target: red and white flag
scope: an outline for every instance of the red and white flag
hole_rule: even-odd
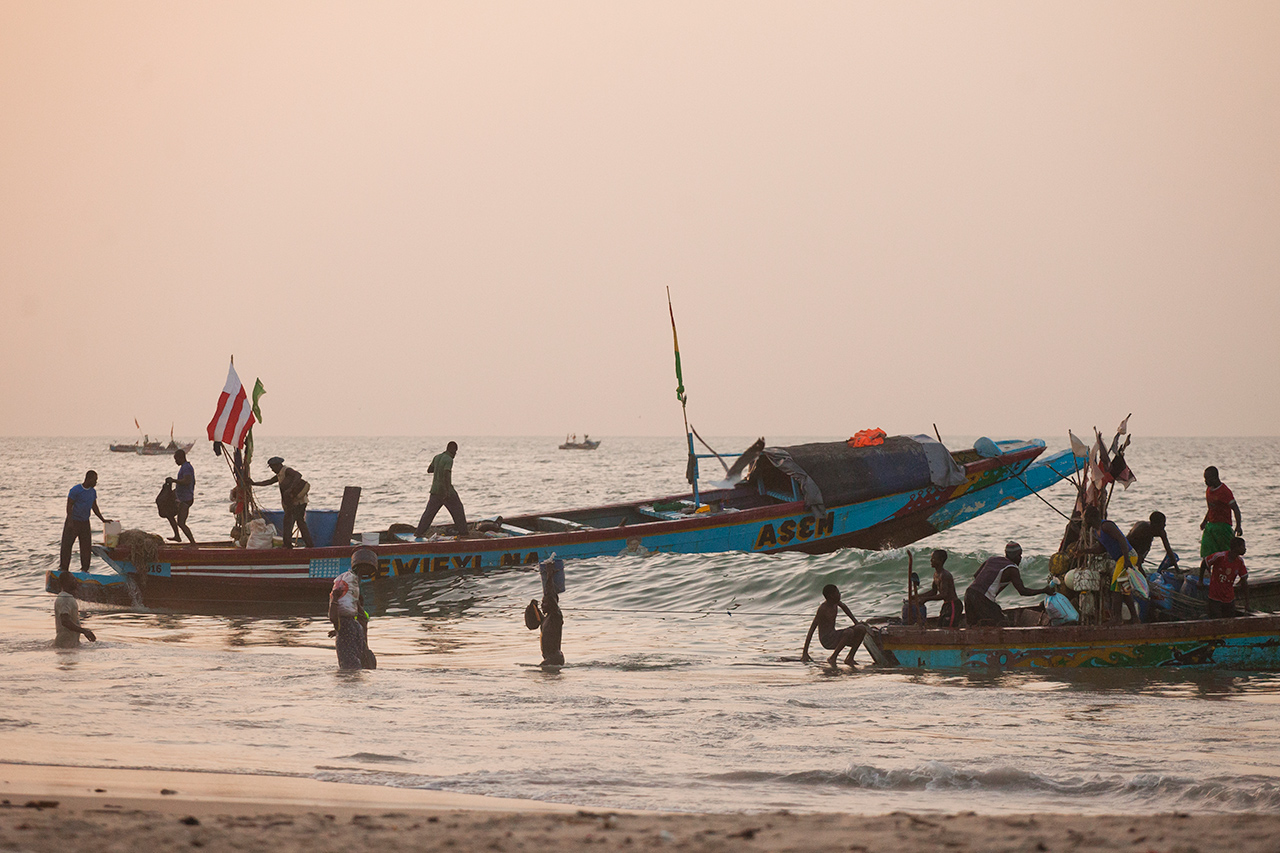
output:
[[[208,426],[208,437],[210,441],[219,441],[234,449],[240,449],[244,442],[246,433],[256,422],[243,385],[231,363],[225,387],[220,396],[215,414]]]

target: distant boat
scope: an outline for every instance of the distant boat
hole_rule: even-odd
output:
[[[130,444],[118,443],[109,444],[110,451],[120,453],[133,453],[137,455],[150,456],[171,454],[178,450],[189,452],[194,445],[194,442],[185,443],[177,443],[171,433],[171,440],[166,444],[156,441],[152,441],[145,435],[142,443],[135,442]]]
[[[583,441],[579,443],[576,439],[576,435],[571,437],[566,437],[566,441],[558,447],[562,450],[595,450],[602,443],[598,440],[594,441],[590,440],[588,435],[584,434]]]

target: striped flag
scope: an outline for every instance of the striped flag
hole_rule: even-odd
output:
[[[208,437],[210,441],[217,441],[236,449],[242,447],[247,431],[251,428],[255,421],[246,392],[236,372],[232,362],[225,386],[220,396],[215,414],[208,426]]]

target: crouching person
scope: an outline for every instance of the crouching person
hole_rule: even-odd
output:
[[[844,662],[853,666],[855,652],[866,636],[866,627],[858,622],[849,609],[842,601],[838,588],[831,583],[823,587],[824,601],[818,608],[807,634],[801,660],[806,663],[812,660],[809,654],[809,648],[813,634],[817,631],[821,645],[825,648],[833,650],[827,664],[835,666],[844,647],[849,647],[849,652]],[[839,630],[835,627],[840,608],[856,624]]]

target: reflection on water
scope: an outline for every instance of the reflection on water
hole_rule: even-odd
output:
[[[0,440],[20,504],[0,506],[0,614],[5,620],[6,702],[0,713],[0,752],[7,760],[285,773],[358,782],[550,799],[603,807],[707,809],[1074,811],[1279,810],[1280,727],[1274,725],[1280,675],[1162,671],[887,673],[868,665],[831,668],[795,663],[824,583],[837,583],[858,615],[895,612],[901,604],[906,552],[622,557],[573,562],[566,569],[564,669],[542,670],[538,634],[523,627],[522,607],[541,594],[536,571],[450,572],[380,581],[370,587],[370,643],[380,660],[376,672],[339,672],[323,613],[221,615],[84,607],[82,614],[101,640],[72,651],[52,651],[51,597],[42,592],[42,572],[54,563],[66,491],[91,461],[102,477],[101,497],[127,521],[149,525],[157,486],[172,470],[171,459],[108,459],[92,442]],[[591,459],[559,453],[537,439],[475,439],[454,473],[470,515],[588,504],[629,495],[679,491],[686,450],[679,441],[611,440]],[[402,466],[433,439],[318,439],[283,442],[276,449],[308,473],[315,506],[335,505],[346,483],[365,486],[358,527],[416,519],[426,498]],[[1130,459],[1141,480],[1112,503],[1122,523],[1164,510],[1178,551],[1191,554],[1202,510],[1204,450],[1192,442],[1136,443]],[[1022,501],[920,545],[950,550],[949,567],[963,584],[987,555],[1015,537],[1028,549],[1027,577],[1037,582],[1061,533],[1061,520],[1036,501]],[[1280,441],[1216,443],[1212,454],[1252,522],[1249,566],[1261,577],[1280,564],[1280,491],[1258,487],[1280,459]],[[193,520],[200,538],[225,535],[224,490],[206,462]],[[1059,487],[1045,497],[1066,506],[1070,497]]]

